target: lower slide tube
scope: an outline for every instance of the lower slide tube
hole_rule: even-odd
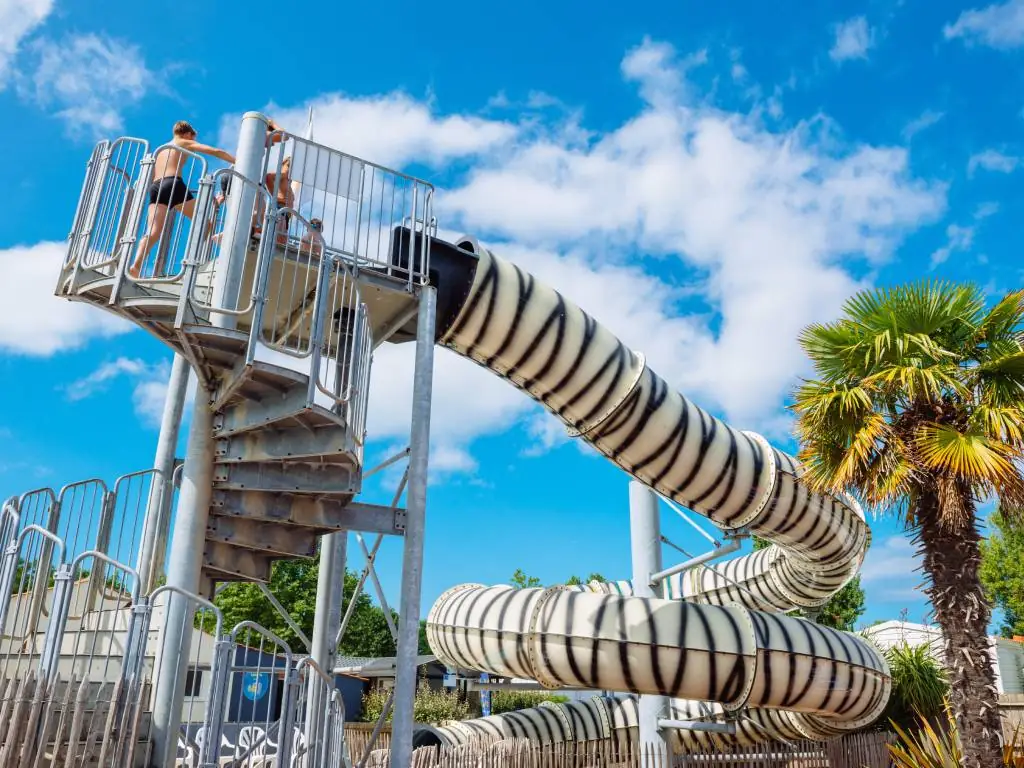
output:
[[[856,636],[787,616],[751,611],[739,606],[711,606],[679,601],[582,592],[562,587],[525,589],[467,584],[448,590],[435,603],[427,618],[427,637],[432,650],[446,665],[535,680],[549,688],[572,687],[669,696],[676,700],[672,719],[695,719],[692,701],[709,702],[705,715],[714,718],[740,711],[737,739],[746,741],[775,737],[824,739],[866,726],[882,714],[892,686],[887,665],[875,648]],[[554,719],[554,712],[527,716],[519,712],[516,717]],[[694,740],[692,733],[679,738]]]

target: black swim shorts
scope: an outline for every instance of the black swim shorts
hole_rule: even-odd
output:
[[[188,189],[186,184],[180,176],[170,177],[168,176],[153,182],[149,189],[149,204],[159,204],[174,208],[194,198],[194,194]]]

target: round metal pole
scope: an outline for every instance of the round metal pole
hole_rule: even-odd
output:
[[[212,395],[201,383],[196,393],[172,542],[167,567],[167,583],[195,595],[199,591],[205,543],[205,535],[212,492],[214,453]],[[154,768],[169,768],[175,764],[177,735],[181,722],[184,685],[190,651],[194,603],[175,593],[168,597],[166,618],[161,633],[154,694],[153,728],[154,738]],[[256,190],[248,184],[235,184],[229,193],[226,225],[213,283],[213,307],[237,308],[241,276],[247,252]],[[262,175],[268,119],[260,113],[248,112],[242,118],[235,169],[249,180],[259,183]],[[219,327],[234,328],[234,316],[212,311],[211,323]],[[210,717],[220,717],[222,713],[212,713]]]
[[[168,560],[167,583],[193,594],[198,593],[203,558],[208,511],[212,495],[213,463],[212,413],[209,404],[211,393],[200,387],[195,399],[173,537]],[[190,657],[194,603],[175,593],[168,596],[165,619],[161,633],[159,655],[155,662],[157,678],[154,682],[153,729],[153,768],[174,766],[177,744],[176,735],[181,725],[184,679]]]
[[[241,277],[246,259],[256,200],[256,188],[250,184],[236,183],[231,186],[228,196],[223,239],[213,282],[213,306],[231,309],[238,309]],[[258,184],[263,181],[264,155],[267,139],[268,117],[258,112],[247,112],[242,119],[234,170],[246,178]],[[235,316],[213,313],[211,322],[218,327],[234,327]]]
[[[337,653],[337,638],[341,624],[341,620],[348,530],[322,536],[321,542],[316,604],[313,632],[311,639],[311,658],[329,678],[334,679],[335,658]],[[306,730],[306,744],[315,745],[312,765],[318,765],[317,757],[322,758],[322,746],[330,729],[334,724],[326,722],[325,710],[328,700],[324,696],[324,691],[315,684],[307,701]]]
[[[652,575],[662,569],[658,497],[648,486],[632,480],[629,484],[630,526],[633,589],[636,596],[652,598],[661,596],[649,584]],[[638,699],[638,713],[639,741],[641,749],[650,746],[667,755],[667,744],[658,726],[659,721],[668,716],[668,697],[640,695]],[[644,756],[644,768],[656,768],[661,762],[652,756]]]
[[[436,300],[436,288],[428,285],[420,289],[411,425],[407,514],[404,545],[396,677],[394,696],[390,768],[408,768],[412,761],[413,709],[416,686],[423,553],[433,370]]]
[[[140,594],[146,595],[154,588],[159,577],[159,569],[167,543],[171,504],[173,496],[173,472],[189,377],[191,370],[186,359],[181,354],[174,354],[162,416],[156,453],[153,466],[158,471],[151,483],[137,568],[140,579]]]

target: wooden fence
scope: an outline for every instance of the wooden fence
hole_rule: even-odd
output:
[[[1003,726],[1004,739],[1008,742],[1012,741],[1016,733],[1018,741],[1024,740],[1024,694],[1002,694],[999,700]]]
[[[892,765],[886,747],[895,738],[889,733],[860,733],[830,742],[769,743],[712,754],[665,755],[654,748],[622,747],[609,742],[537,746],[526,740],[510,740],[445,748],[440,747],[422,748],[415,751],[411,768],[674,768],[704,766],[747,768],[888,768]],[[359,764],[372,731],[372,725],[352,724],[345,728],[350,754],[355,765]],[[390,732],[386,729],[378,736],[365,768],[384,768],[388,765]]]

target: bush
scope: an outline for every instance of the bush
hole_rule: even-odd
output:
[[[492,692],[491,699],[491,714],[497,714],[535,707],[546,701],[561,703],[569,701],[567,696],[550,694],[540,691],[497,690]]]
[[[941,664],[932,657],[926,644],[914,646],[903,643],[886,650],[885,656],[890,668],[893,686],[889,704],[881,722],[893,721],[905,727],[916,721],[918,717],[933,719],[942,716],[949,685],[945,670]]]
[[[470,706],[453,691],[431,689],[425,681],[421,681],[417,689],[414,705],[414,720],[419,723],[436,724],[451,720],[463,720],[470,716]],[[388,692],[380,687],[369,690],[363,697],[361,718],[362,722],[375,722],[383,710],[388,697]],[[391,722],[393,711],[388,713],[387,722]]]
[[[888,747],[895,768],[948,768],[963,765],[961,744],[952,711],[947,702],[943,706],[945,713],[945,726],[936,728],[927,718],[920,718],[914,731],[905,730],[893,722],[898,741]],[[1024,757],[1018,756],[1024,744],[1018,728],[1003,747],[1003,765],[1007,768],[1018,768],[1024,765]]]

